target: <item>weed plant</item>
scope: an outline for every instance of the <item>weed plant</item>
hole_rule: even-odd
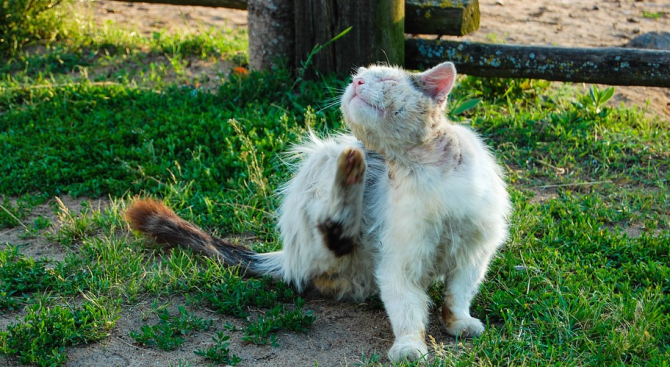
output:
[[[159,319],[158,323],[151,326],[147,325],[142,326],[139,330],[131,331],[130,336],[139,344],[149,346],[155,346],[163,350],[169,351],[178,348],[184,341],[184,337],[196,331],[208,330],[213,325],[213,321],[209,319],[203,319],[187,312],[183,306],[178,307],[178,315],[174,316],[170,315],[167,309],[157,310],[154,304],[154,309]]]
[[[240,362],[242,358],[230,353],[229,347],[230,343],[229,341],[230,337],[226,335],[222,332],[218,332],[211,340],[215,343],[205,350],[198,350],[194,351],[195,354],[201,356],[210,361],[216,364],[220,364],[233,366]]]

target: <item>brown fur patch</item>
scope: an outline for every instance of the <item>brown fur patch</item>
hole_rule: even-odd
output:
[[[354,248],[354,242],[353,238],[343,235],[343,224],[338,222],[334,222],[328,219],[322,223],[318,224],[317,228],[321,233],[327,247],[338,257],[340,257],[351,253]]]
[[[337,176],[341,185],[345,187],[361,183],[364,179],[366,167],[365,165],[364,154],[360,149],[352,148],[347,148],[342,152],[338,158]]]
[[[451,307],[453,303],[453,296],[449,295],[450,294],[445,294],[444,297],[444,302],[442,308],[442,320],[445,326],[448,327],[451,325],[454,320],[454,316],[452,310],[451,312]]]
[[[343,290],[349,287],[349,282],[341,278],[336,275],[327,274],[323,274],[314,278],[312,281],[313,286],[320,292],[327,295],[335,295],[339,293]]]

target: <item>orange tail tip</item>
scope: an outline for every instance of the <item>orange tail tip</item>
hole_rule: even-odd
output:
[[[151,218],[156,216],[166,218],[175,219],[179,218],[172,210],[163,204],[163,202],[148,198],[146,199],[136,199],[126,211],[124,217],[132,229],[142,232],[147,232],[147,224],[151,219]]]

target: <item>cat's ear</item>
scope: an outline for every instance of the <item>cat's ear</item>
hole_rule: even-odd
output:
[[[451,91],[455,81],[457,73],[454,64],[450,62],[444,62],[428,70],[423,72],[418,75],[421,82],[421,87],[425,93],[436,101],[440,105],[444,105],[445,102],[448,95]]]

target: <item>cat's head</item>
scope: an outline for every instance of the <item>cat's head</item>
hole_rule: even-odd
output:
[[[368,148],[382,152],[393,150],[412,148],[426,139],[434,125],[443,119],[447,97],[453,86],[456,76],[456,69],[452,63],[446,62],[422,73],[411,73],[399,68],[382,66],[360,67],[342,97],[341,107],[345,121],[352,131]]]

